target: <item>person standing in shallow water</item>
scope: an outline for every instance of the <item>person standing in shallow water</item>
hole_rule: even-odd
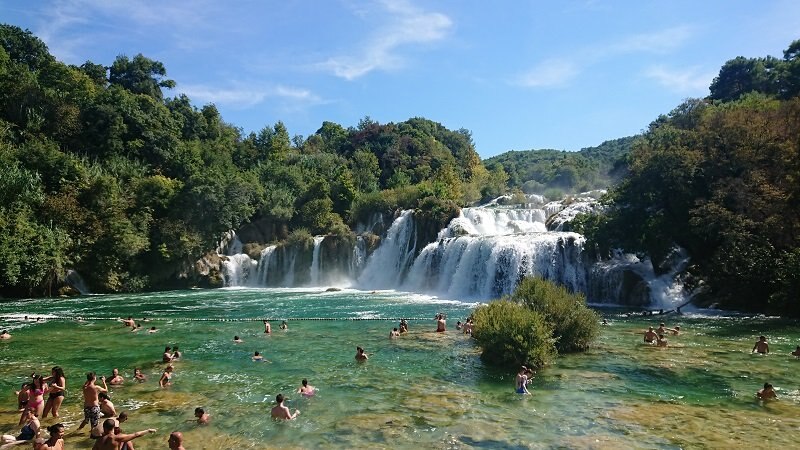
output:
[[[752,353],[756,352],[756,351],[761,354],[768,354],[769,352],[769,346],[766,340],[766,337],[762,335],[759,339],[755,344],[751,352]]]
[[[759,400],[776,400],[778,399],[776,395],[775,391],[773,387],[770,383],[765,383],[763,389],[759,390],[756,395]]]
[[[443,314],[438,314],[436,319],[437,321],[437,327],[436,332],[445,332],[446,330],[446,322]]]
[[[271,409],[271,418],[276,419],[291,420],[296,418],[301,412],[296,408],[294,414],[291,413],[290,409],[283,404],[284,400],[284,396],[281,394],[277,394],[276,399],[277,405]]]
[[[516,388],[515,392],[519,394],[525,394],[530,395],[530,393],[527,389],[527,384],[529,380],[528,375],[530,373],[529,369],[525,366],[521,366],[515,380]]]
[[[358,361],[366,361],[368,358],[367,354],[363,351],[365,350],[359,346],[357,348],[357,352],[354,358]]]

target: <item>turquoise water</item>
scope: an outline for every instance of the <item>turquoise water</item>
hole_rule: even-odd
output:
[[[393,292],[245,289],[223,289],[0,303],[0,316],[14,338],[0,342],[0,425],[3,433],[17,433],[14,392],[32,371],[48,374],[50,366],[61,365],[67,374],[68,394],[61,411],[69,448],[91,448],[92,441],[74,431],[83,416],[80,388],[87,370],[109,375],[115,366],[129,380],[135,367],[141,367],[149,380],[111,388],[115,406],[130,413],[124,432],[157,427],[157,434],[136,439],[137,448],[165,448],[169,431],[183,431],[189,449],[276,448],[726,448],[793,446],[800,427],[800,399],[796,376],[800,362],[788,355],[800,341],[798,324],[775,318],[680,316],[626,318],[604,310],[612,325],[604,326],[598,344],[586,354],[564,356],[534,377],[531,397],[513,394],[514,373],[484,367],[472,339],[454,331],[455,320],[468,316],[475,304]],[[366,320],[289,321],[289,331],[278,330],[279,320],[271,322],[274,334],[265,337],[261,321],[261,317],[363,319],[411,317],[409,334],[391,341],[387,336],[396,321]],[[644,328],[663,319],[686,330],[670,340],[671,348],[657,349],[640,345]],[[169,389],[158,389],[157,381],[165,365],[159,361],[165,345],[177,345],[184,351]],[[288,407],[302,411],[298,420],[280,424],[268,418],[277,392],[289,396]],[[98,319],[130,316],[150,318],[142,327],[157,326],[158,333],[130,332],[118,322]],[[765,405],[753,401],[753,393],[767,380],[776,386],[781,400]],[[767,334],[773,354],[765,357],[749,354],[758,334]],[[303,377],[320,390],[315,397],[305,399],[294,393]],[[193,409],[201,405],[213,416],[210,425],[198,426],[192,420]],[[435,333],[433,316],[440,311],[448,314],[448,333]],[[357,363],[352,356],[360,344],[371,357],[366,363]],[[253,351],[261,351],[271,363],[251,362]],[[51,319],[22,321],[24,314]],[[233,344],[233,335],[239,335],[245,343]],[[43,425],[57,422],[48,416]]]

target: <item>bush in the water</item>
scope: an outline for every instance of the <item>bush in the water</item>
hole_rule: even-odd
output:
[[[537,277],[528,277],[521,282],[509,299],[525,305],[530,309],[542,314],[547,323],[553,325],[553,336],[556,348],[560,353],[582,351],[588,348],[598,335],[600,318],[596,312],[587,307],[583,295],[570,293],[567,289],[551,282]]]
[[[533,310],[522,304],[506,300],[498,300],[477,308],[473,315],[476,326],[473,334],[477,342],[483,349],[481,358],[490,364],[499,365],[518,366],[522,364],[526,364],[532,367],[540,367],[552,360],[556,353],[552,337],[553,331],[552,325],[546,322],[542,314]]]

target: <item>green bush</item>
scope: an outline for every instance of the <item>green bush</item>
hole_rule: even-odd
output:
[[[540,313],[548,323],[553,325],[553,336],[557,350],[561,352],[572,352],[585,350],[598,335],[600,318],[598,314],[586,306],[585,299],[582,295],[570,293],[567,289],[551,282],[537,277],[528,277],[521,282],[509,299],[524,305],[533,311]]]
[[[491,364],[511,367],[523,364],[533,367],[542,367],[553,359],[556,353],[552,338],[553,332],[552,325],[546,322],[543,315],[519,303],[505,300],[499,300],[477,308],[473,315],[476,325],[473,335],[482,349],[481,358]]]

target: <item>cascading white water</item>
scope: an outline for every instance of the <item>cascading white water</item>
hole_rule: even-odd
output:
[[[378,289],[395,288],[399,286],[414,257],[416,246],[416,232],[413,217],[413,210],[405,210],[393,223],[387,233],[386,237],[379,247],[368,259],[363,272],[358,279],[358,285],[370,289]]]
[[[520,279],[529,275],[537,275],[565,285],[575,291],[583,291],[587,283],[581,255],[584,238],[576,233],[534,233],[497,236],[465,236],[444,239],[426,246],[415,261],[403,289],[415,291],[433,292],[452,298],[470,298],[489,299],[512,293]]]
[[[266,286],[267,284],[267,275],[269,270],[270,262],[272,256],[277,246],[272,245],[263,249],[260,254],[260,258],[257,265],[258,267],[258,275],[257,279],[259,285]]]
[[[232,255],[226,257],[222,264],[223,268],[224,286],[239,286],[254,285],[256,281],[257,262],[252,260],[248,255],[239,253]]]
[[[314,236],[314,244],[312,256],[312,262],[310,271],[311,285],[314,286],[318,286],[320,279],[320,257],[321,245],[320,245],[325,238],[325,236]]]

